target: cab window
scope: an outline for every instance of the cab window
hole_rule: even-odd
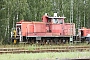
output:
[[[63,24],[63,19],[59,19],[58,22],[59,24]]]
[[[63,19],[58,19],[54,18],[53,20],[52,18],[52,22],[55,24],[63,24]]]
[[[58,19],[54,19],[56,18],[52,19],[53,23],[56,24],[58,23]]]

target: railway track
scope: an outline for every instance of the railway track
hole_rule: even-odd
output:
[[[0,48],[0,54],[5,53],[36,53],[49,52],[68,52],[81,51],[79,52],[86,51],[90,51],[90,47],[88,46],[65,46],[63,47],[52,47],[46,48],[48,47],[41,48],[37,47],[39,48],[34,48],[34,50],[30,50],[22,48]]]

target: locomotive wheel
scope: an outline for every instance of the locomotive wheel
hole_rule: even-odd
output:
[[[45,45],[45,39],[43,39],[42,44]]]
[[[62,41],[60,40],[62,39],[59,39],[59,43],[60,45]]]
[[[59,44],[59,38],[55,38],[53,39],[54,43],[55,44]]]
[[[53,40],[50,40],[50,45],[53,45],[54,44]]]

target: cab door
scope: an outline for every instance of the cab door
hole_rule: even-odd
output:
[[[16,24],[16,30],[17,36],[20,36],[21,34],[21,24]]]

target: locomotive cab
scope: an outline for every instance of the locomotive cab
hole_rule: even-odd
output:
[[[67,17],[59,17],[61,16],[57,17],[57,12],[56,14],[55,12],[53,17],[49,17],[48,14],[46,14],[42,17],[42,21],[46,23],[50,23],[50,22],[54,24],[64,24],[64,19]]]

